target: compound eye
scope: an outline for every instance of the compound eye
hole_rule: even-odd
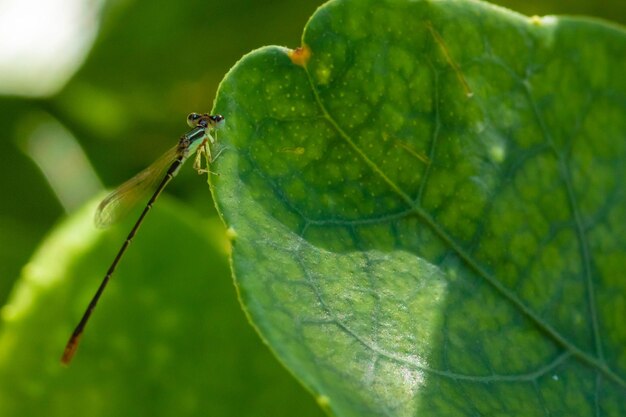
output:
[[[212,115],[210,116],[211,122],[214,128],[218,128],[222,126],[223,125],[225,120],[223,116],[218,114],[216,115]]]
[[[190,113],[187,117],[187,122],[190,128],[191,127],[197,127],[199,121],[202,117],[203,116],[197,113]]]

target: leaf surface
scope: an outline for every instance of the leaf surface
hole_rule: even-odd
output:
[[[318,401],[338,416],[465,416],[626,415],[626,373],[626,279],[626,193],[622,182],[626,176],[626,79],[626,37],[622,30],[599,22],[562,17],[528,18],[485,3],[457,1],[365,1],[337,0],[320,8],[305,27],[302,50],[266,47],[245,56],[222,82],[214,109],[228,120],[218,139],[225,149],[212,168],[222,175],[213,179],[217,205],[234,238],[232,263],[242,301],[257,329],[283,363],[318,395]]]

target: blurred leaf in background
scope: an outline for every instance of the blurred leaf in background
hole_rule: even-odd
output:
[[[225,2],[194,0],[177,1],[119,0],[100,1],[62,0],[51,2],[12,0],[0,4],[0,95],[0,156],[0,303],[4,303],[15,280],[41,240],[65,214],[74,212],[86,199],[100,191],[101,182],[110,188],[141,170],[172,145],[186,128],[185,115],[192,111],[209,111],[219,82],[232,65],[246,52],[267,44],[298,46],[305,22],[322,1],[268,1],[236,0]],[[72,305],[50,311],[50,323],[25,322],[19,333],[3,333],[0,359],[7,365],[22,345],[10,345],[18,340],[33,345],[19,355],[17,363],[31,371],[11,373],[16,388],[39,398],[39,407],[58,401],[60,409],[70,406],[62,401],[73,398],[69,385],[63,396],[51,388],[58,376],[56,343],[59,355],[66,337],[111,259],[112,250],[92,248],[58,261],[84,264],[85,275],[54,278],[80,280],[83,287]],[[583,0],[516,1],[497,2],[525,14],[589,14],[625,23],[626,9],[624,2]],[[293,401],[313,401],[296,385],[284,389],[284,378],[291,378],[269,357],[256,337],[245,342],[261,363],[255,377],[240,378],[233,390],[243,396],[248,387],[275,386],[277,390],[295,389]],[[206,220],[216,216],[204,178],[199,178],[186,166],[167,190]],[[98,336],[98,319],[103,327],[107,313],[100,314],[85,337],[104,344],[91,360],[88,347],[82,347],[83,367],[93,361],[95,368],[81,370],[95,378],[93,369],[108,368],[110,385],[118,385],[128,369],[118,369],[105,358],[110,346],[106,340],[108,330]],[[172,222],[149,218],[145,227],[164,228],[143,237],[146,252],[157,258],[168,256],[163,245],[177,220],[171,209]],[[115,291],[122,291],[122,280],[133,280],[134,274],[124,275],[123,268],[139,273],[142,249],[134,247],[136,259],[126,259],[111,293],[110,305],[115,306]],[[41,303],[62,303],[70,293],[64,289],[39,299],[23,317],[43,311]],[[133,381],[133,385],[155,396],[171,388]],[[219,273],[212,275],[204,292],[210,292],[214,281],[231,283],[227,271],[221,268]],[[111,232],[112,248],[120,244],[126,229]],[[89,247],[92,234],[85,224],[78,229]],[[239,339],[230,335],[221,341],[224,351]],[[90,399],[103,398],[98,385],[90,387]],[[203,336],[218,342],[213,330],[205,327]],[[247,324],[239,314],[240,331],[245,340]],[[235,393],[227,406],[239,407]],[[30,415],[42,415],[41,409],[34,405]],[[45,368],[49,379],[37,384]],[[209,384],[215,374],[197,384]],[[106,324],[113,333],[117,322]],[[180,233],[194,235],[187,227]],[[153,383],[164,375],[152,375]],[[151,282],[150,276],[137,277]],[[22,276],[29,276],[28,267]]]
[[[0,208],[0,246],[6,249],[0,253],[0,301],[5,300],[11,285],[36,244],[63,212],[71,211],[72,207],[64,207],[48,184],[55,175],[62,178],[90,175],[74,171],[67,173],[54,169],[43,174],[30,159],[29,139],[40,117],[55,121],[79,143],[98,175],[108,187],[120,183],[146,166],[172,145],[186,128],[185,117],[190,111],[209,111],[219,81],[237,59],[250,50],[267,43],[298,44],[304,22],[322,1],[293,2],[281,1],[263,3],[241,0],[223,3],[194,0],[178,2],[129,0],[108,2],[101,6],[95,2],[64,3],[60,0],[57,9],[62,10],[79,3],[91,6],[95,11],[72,12],[74,25],[79,29],[91,24],[100,29],[94,45],[85,63],[67,84],[41,90],[39,98],[0,97],[0,125],[4,134],[0,145],[4,162],[0,168],[0,193],[16,197],[4,199]],[[168,190],[205,212],[213,209],[207,192],[198,192],[198,180],[174,182]],[[26,11],[20,18],[9,16],[33,32],[37,27],[25,26],[40,8],[35,0],[23,4]],[[67,170],[67,158],[48,162],[52,168],[61,166]],[[50,36],[43,28],[35,39],[41,43]],[[187,168],[179,175],[191,179],[195,175]],[[73,184],[66,184],[75,194],[82,194]],[[13,56],[6,59],[12,62],[26,57]],[[60,88],[60,92],[51,96],[45,93]],[[61,30],[50,21],[50,31]],[[17,93],[14,88],[4,88],[4,92]],[[23,35],[10,35],[13,42]],[[62,48],[55,51],[59,55],[67,52]],[[34,21],[45,29],[45,22]],[[32,50],[31,43],[23,47]],[[11,78],[0,85],[13,82]],[[11,180],[19,175],[19,182]],[[6,78],[4,69],[0,78]]]
[[[220,240],[220,228],[208,233],[201,224],[195,232],[180,216],[190,219],[198,209],[205,221],[215,215],[206,180],[187,166],[167,190],[184,200],[189,212],[166,222],[158,219],[167,208],[167,201],[159,201],[130,251],[128,260],[119,269],[107,301],[102,303],[72,368],[63,370],[58,363],[64,343],[115,253],[95,243],[88,213],[83,215],[80,227],[73,218],[73,230],[64,232],[74,240],[84,241],[82,250],[51,255],[42,264],[36,256],[24,271],[23,285],[16,290],[11,306],[4,307],[0,354],[3,363],[0,399],[5,415],[66,415],[71,409],[82,415],[204,415],[291,415],[290,409],[304,410],[304,415],[321,415],[313,399],[271,356],[252,330],[238,306],[224,251],[216,251],[207,239]],[[303,25],[320,2],[276,2],[262,5],[251,1],[216,2],[110,1],[104,5],[98,37],[83,67],[58,93],[34,98],[7,97],[0,99],[3,163],[0,167],[1,212],[0,297],[4,303],[12,283],[39,241],[65,212],[74,212],[78,204],[62,200],[63,195],[88,195],[100,192],[99,177],[108,185],[116,185],[136,173],[177,142],[179,135],[188,129],[184,120],[190,111],[210,111],[216,86],[233,63],[246,52],[265,43],[298,43]],[[172,293],[164,283],[181,292],[177,307],[192,313],[169,324],[159,320],[148,327],[154,316],[144,302],[158,309],[163,296]],[[178,339],[170,337],[169,348],[180,346],[182,350],[163,353],[163,345],[153,346],[172,325],[180,326]],[[126,296],[135,292],[141,280],[159,301],[133,302]],[[115,344],[135,339],[125,365],[103,352],[116,356]],[[129,222],[106,234],[109,248],[120,247]],[[64,248],[62,230],[52,236],[45,247]],[[134,311],[145,310],[136,318],[130,319],[122,306]],[[93,180],[77,187],[75,179],[88,177]],[[67,148],[80,151],[76,158],[62,150]],[[140,273],[153,262],[152,274]],[[174,251],[167,246],[176,232]],[[145,367],[144,358],[154,362],[155,367]],[[79,285],[75,293],[66,286]],[[62,138],[50,144],[51,136]],[[132,339],[119,342],[124,334]],[[74,265],[81,270],[73,275]]]
[[[322,415],[314,402],[260,344],[257,336],[244,318],[230,280],[226,252],[228,248],[218,219],[208,221],[185,206],[163,198],[142,231],[142,238],[137,240],[97,310],[75,360],[69,368],[59,366],[59,355],[72,327],[94,292],[93,284],[100,279],[132,222],[124,222],[109,233],[94,230],[92,220],[95,204],[91,204],[58,227],[44,243],[24,270],[11,302],[3,311],[4,327],[0,337],[0,416],[198,416],[202,415],[247,416],[290,416],[295,408],[304,416]]]

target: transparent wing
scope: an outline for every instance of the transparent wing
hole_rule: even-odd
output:
[[[154,188],[161,178],[165,171],[178,156],[178,145],[169,150],[151,165],[121,185],[102,200],[96,211],[94,219],[95,225],[100,228],[105,228],[116,222],[125,215],[145,196],[147,192]]]

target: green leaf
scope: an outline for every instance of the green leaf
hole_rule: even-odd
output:
[[[193,212],[163,197],[151,212],[118,268],[84,333],[81,345],[70,367],[64,368],[59,362],[64,345],[131,226],[127,223],[103,233],[93,228],[93,203],[59,226],[43,244],[24,270],[10,301],[2,311],[2,331],[0,335],[0,416],[193,416],[205,415],[260,416],[290,416],[297,406],[307,417],[321,414],[315,403],[275,361],[247,324],[236,301],[226,257],[227,245],[221,225],[201,219]],[[274,382],[270,385],[265,383],[266,377]]]
[[[626,109],[626,33],[599,21],[561,17],[529,18],[484,3],[464,1],[342,0],[330,2],[316,12],[305,29],[302,50],[265,47],[244,57],[222,82],[214,109],[228,119],[219,139],[225,150],[212,168],[222,175],[213,179],[217,204],[234,238],[232,265],[243,303],[257,329],[282,362],[337,416],[465,416],[626,415],[626,327],[622,323],[626,313],[626,189]]]

